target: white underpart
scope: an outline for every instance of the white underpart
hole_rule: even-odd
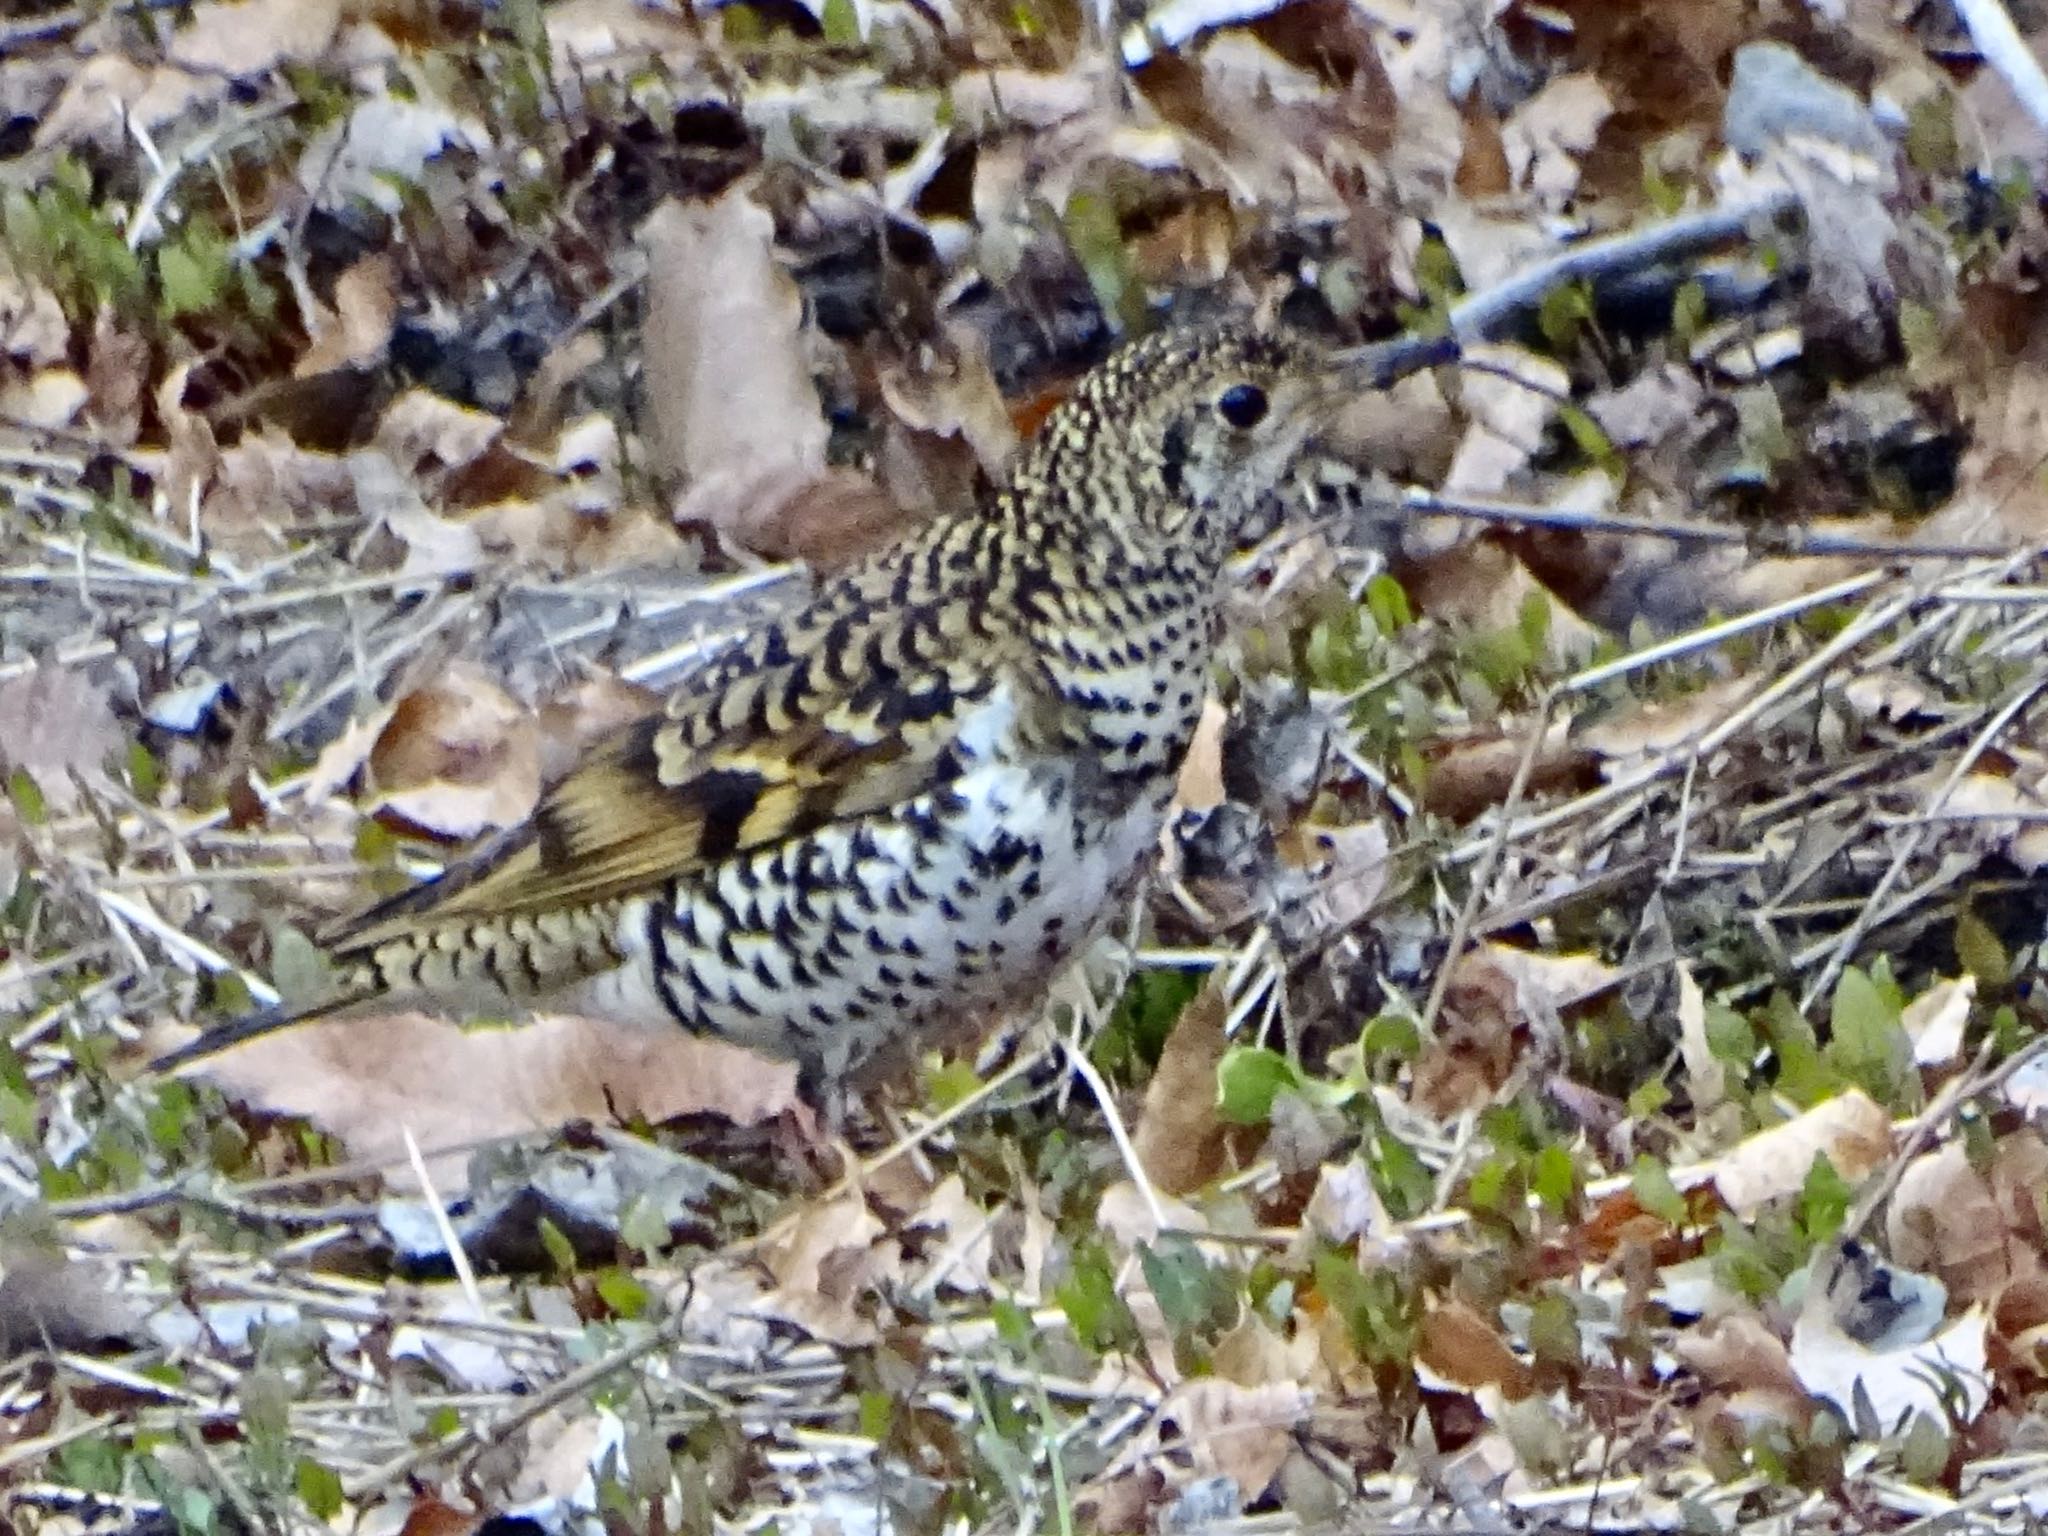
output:
[[[1118,888],[1156,845],[1164,802],[1148,799],[1109,825],[1091,813],[1084,835],[1076,823],[1073,764],[1061,758],[1019,759],[1016,700],[1006,686],[964,721],[955,742],[971,765],[951,787],[962,801],[947,839],[921,846],[913,823],[937,809],[935,797],[922,797],[896,816],[865,820],[867,853],[857,859],[850,828],[829,826],[805,841],[820,886],[840,893],[816,898],[793,943],[774,932],[775,909],[790,900],[786,882],[765,872],[779,850],[762,849],[705,873],[717,900],[691,902],[697,943],[690,946],[698,985],[683,990],[718,1034],[772,1054],[820,1059],[829,1077],[852,1070],[880,1039],[999,1006],[1029,1006],[1029,990],[1093,938]],[[674,1029],[677,1021],[654,982],[646,902],[634,902],[624,912],[620,940],[629,962],[550,1001],[653,1028]],[[976,875],[976,857],[991,858],[1014,837],[1037,851],[1007,875]],[[844,938],[845,958],[824,958],[836,906],[864,928]],[[844,888],[857,882],[873,910],[851,908]],[[733,961],[719,958],[719,939],[730,932]],[[799,858],[792,849],[780,851],[785,870]],[[813,1017],[815,1004],[833,1023]]]

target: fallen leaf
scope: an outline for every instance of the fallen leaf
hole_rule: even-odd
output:
[[[381,358],[392,334],[398,311],[395,269],[390,255],[379,251],[361,259],[335,279],[332,310],[318,309],[308,322],[318,322],[310,345],[293,366],[293,378],[304,378],[346,367],[371,363]]]
[[[1887,1247],[1895,1262],[1908,1269],[1932,1272],[1963,1302],[1992,1302],[2015,1274],[2015,1265],[2034,1266],[2024,1242],[2016,1242],[2010,1215],[2001,1209],[1987,1178],[1972,1167],[1965,1147],[1955,1143],[1915,1158],[1903,1171],[1886,1210]]]
[[[1227,1045],[1224,1032],[1228,1003],[1220,972],[1182,1011],[1164,1045],[1158,1065],[1148,1085],[1134,1136],[1139,1163],[1156,1188],[1168,1195],[1187,1195],[1209,1183],[1224,1167],[1226,1129],[1218,1105],[1217,1069]]]
[[[27,772],[53,810],[66,814],[78,807],[81,781],[100,775],[126,742],[103,687],[81,670],[60,665],[40,664],[0,683],[0,770]]]
[[[1577,72],[1555,76],[1511,113],[1502,129],[1503,145],[1513,179],[1541,199],[1554,203],[1570,196],[1579,182],[1579,158],[1592,148],[1615,105],[1606,88],[1591,72]]]
[[[1240,1497],[1248,1504],[1262,1499],[1293,1444],[1294,1431],[1305,1422],[1314,1398],[1299,1385],[1276,1383],[1248,1388],[1220,1378],[1210,1377],[1182,1383],[1162,1407],[1161,1415],[1178,1424],[1199,1472],[1231,1478]]]
[[[1901,1024],[1913,1046],[1913,1061],[1920,1065],[1944,1065],[1954,1061],[1960,1053],[1966,1024],[1976,995],[1977,979],[1973,976],[1938,980],[1902,1010]]]
[[[1499,1329],[1467,1303],[1454,1297],[1429,1309],[1422,1321],[1416,1359],[1446,1382],[1468,1392],[1487,1385],[1498,1388],[1509,1400],[1526,1396],[1535,1388],[1531,1368],[1516,1355]]]
[[[1726,1067],[1713,1052],[1707,1037],[1705,999],[1689,964],[1681,962],[1676,967],[1679,996],[1677,1005],[1680,1056],[1685,1068],[1689,1094],[1696,1112],[1705,1113],[1726,1098]]]
[[[686,481],[677,520],[709,523],[739,537],[736,518],[765,500],[786,501],[824,473],[829,430],[803,349],[800,297],[773,254],[773,218],[738,186],[709,204],[690,205],[671,199],[658,206],[639,232],[649,260],[644,366],[652,451],[658,464]]]
[[[374,808],[392,812],[429,831],[445,837],[468,838],[488,829],[511,827],[525,820],[538,800],[541,785],[539,728],[536,718],[472,663],[456,662],[428,685],[407,693],[398,702],[367,756],[367,767],[379,794]]]
[[[1891,1122],[1885,1111],[1858,1089],[1850,1089],[1808,1109],[1790,1120],[1754,1134],[1715,1161],[1710,1172],[1721,1197],[1745,1221],[1771,1200],[1793,1194],[1803,1187],[1816,1156],[1825,1153],[1838,1173],[1853,1186],[1881,1165],[1892,1151]]]
[[[421,1013],[390,1013],[312,1022],[252,1041],[188,1069],[239,1101],[272,1113],[302,1116],[348,1145],[352,1155],[398,1170],[393,1182],[407,1182],[404,1134],[409,1127],[423,1150],[436,1153],[493,1138],[554,1129],[573,1120],[660,1122],[686,1115],[714,1114],[743,1127],[773,1118],[797,1104],[794,1066],[681,1031],[653,1033],[594,1019],[551,1014],[512,1028],[468,1030]],[[432,1158],[430,1168],[444,1196],[464,1187],[464,1157]]]
[[[241,78],[261,74],[283,63],[314,63],[333,41],[340,20],[342,0],[213,0],[191,6],[184,24],[169,35],[167,53],[172,62],[196,73]]]

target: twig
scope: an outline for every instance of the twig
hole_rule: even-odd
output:
[[[1058,1039],[1075,1074],[1087,1085],[1096,1099],[1112,1137],[1157,1229],[1163,1231],[1171,1224],[1167,1213],[1145,1171],[1115,1103],[1112,1090],[1083,1051],[1063,1035]]]
[[[471,1423],[447,1439],[414,1448],[353,1478],[348,1489],[353,1498],[377,1491],[428,1461],[500,1442],[519,1429],[649,1355],[674,1344],[686,1327],[687,1306],[679,1304],[662,1324],[647,1335],[561,1377],[556,1382],[524,1399],[518,1409],[488,1424]],[[724,1411],[730,1408],[700,1389],[689,1388]]]
[[[1752,226],[1785,216],[1800,207],[1796,193],[1779,187],[1746,200],[1618,234],[1573,245],[1454,305],[1447,316],[1447,333],[1433,336],[1408,336],[1355,349],[1346,359],[1372,387],[1382,387],[1422,370],[1455,361],[1463,346],[1495,338],[1507,323],[1539,305],[1553,291],[1572,281],[1595,281],[1670,260],[1700,254],[1745,234]]]
[[[413,1173],[418,1180],[423,1198],[447,1252],[461,1290],[474,1315],[481,1318],[487,1314],[474,1271],[462,1242],[433,1183],[416,1139],[409,1125],[401,1128],[407,1156]]]
[[[1955,10],[1983,59],[2009,86],[2023,109],[2037,126],[2048,132],[2048,78],[1999,0],[1955,0]]]
[[[1425,516],[1451,517],[1514,526],[1539,527],[1567,531],[1655,537],[1680,542],[1748,548],[1760,544],[1771,554],[1799,556],[1853,556],[1889,560],[1982,560],[2002,558],[2011,552],[2008,546],[1976,544],[1910,544],[1823,533],[1759,536],[1750,530],[1717,523],[1639,518],[1440,493],[1410,486],[1400,493],[1403,509]]]

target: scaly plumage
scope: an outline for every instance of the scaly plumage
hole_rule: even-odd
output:
[[[733,643],[674,692],[663,713],[614,735],[547,792],[530,820],[447,871],[323,935],[337,977],[334,995],[310,1010],[276,1010],[231,1024],[164,1058],[169,1067],[297,1021],[374,1001],[423,1000],[486,1015],[543,1006],[688,1028],[799,1061],[813,1089],[855,1072],[886,1046],[927,1038],[988,1005],[1022,1002],[1088,941],[1145,866],[1202,703],[1228,557],[1267,534],[1297,496],[1340,379],[1325,355],[1305,343],[1233,326],[1167,333],[1129,345],[1088,376],[1051,416],[986,506],[941,518],[823,585],[805,607]]]

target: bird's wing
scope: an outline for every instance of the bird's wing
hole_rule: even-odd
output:
[[[942,642],[936,613],[898,613],[841,627],[833,638],[854,650],[844,661],[794,645],[787,633],[772,633],[673,698],[666,714],[619,731],[547,792],[529,821],[434,880],[371,909],[322,936],[336,954],[357,954],[446,921],[557,910],[631,897],[676,876],[917,796],[947,783],[988,744],[962,738],[962,731],[1033,735],[1054,699],[1044,674],[1001,645],[959,647]]]

